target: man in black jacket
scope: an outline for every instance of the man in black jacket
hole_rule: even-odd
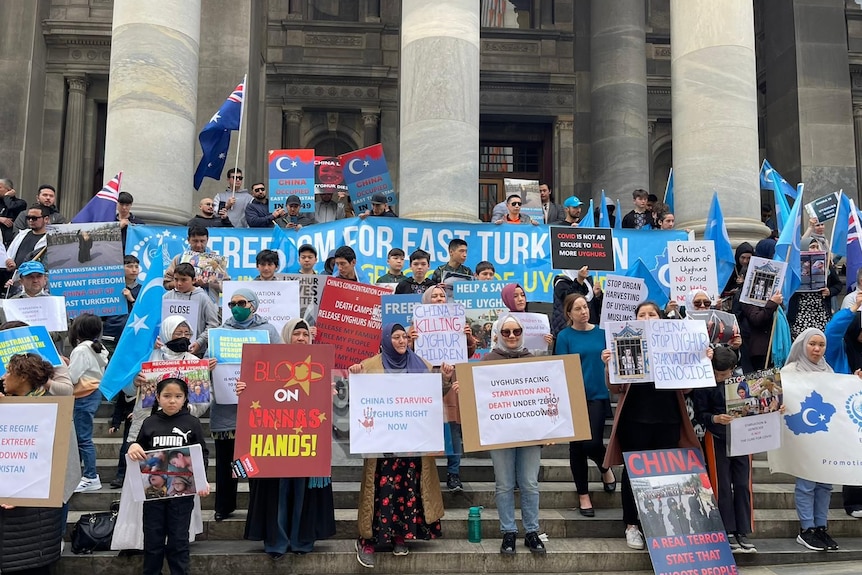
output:
[[[216,217],[215,213],[215,203],[213,199],[209,198],[203,198],[199,204],[199,209],[200,213],[196,215],[187,222],[187,227],[234,227],[227,215],[227,208],[222,208]]]

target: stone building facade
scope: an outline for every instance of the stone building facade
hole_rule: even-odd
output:
[[[479,179],[478,214],[484,218],[503,195],[503,178],[535,178],[550,182],[558,199],[575,193],[584,201],[604,190],[628,205],[631,187],[638,184],[661,194],[672,162],[670,0],[475,0],[481,4]],[[382,141],[396,189],[399,169],[399,69],[401,0],[201,0],[197,125],[202,127],[245,73],[249,73],[245,120],[238,162],[246,171],[246,182],[264,178],[267,149],[315,147],[319,155],[334,155]],[[11,178],[22,197],[32,200],[40,183],[57,184],[61,211],[70,216],[113,174],[104,174],[105,143],[113,0],[34,0],[0,3],[0,18],[4,29],[0,61],[7,88],[0,105],[4,128],[0,148],[0,176]],[[862,2],[854,0],[754,0],[760,151],[791,182],[803,181],[813,195],[841,189],[856,195],[862,172]],[[630,163],[617,157],[621,133],[637,158]],[[207,180],[199,193],[187,187],[198,198],[223,189],[225,183]],[[159,167],[153,165],[152,186],[159,186]],[[145,187],[127,190],[138,196],[147,194]]]

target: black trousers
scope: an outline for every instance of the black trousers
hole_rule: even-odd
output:
[[[194,497],[178,497],[144,503],[143,516],[144,546],[143,575],[160,575],[165,557],[166,557],[171,575],[185,575],[189,573],[190,558],[189,553],[189,527],[194,504]]]
[[[588,479],[588,458],[595,462],[603,474],[606,470],[602,465],[606,450],[603,440],[605,416],[610,406],[609,398],[601,400],[587,400],[587,406],[591,435],[591,440],[570,442],[570,466],[574,482],[579,495],[589,494]]]
[[[680,423],[654,423],[650,424],[630,421],[620,421],[618,425],[617,434],[620,447],[622,452],[678,448],[680,439]],[[638,510],[635,502],[627,469],[624,469],[621,482],[621,494],[623,513],[623,520],[626,525],[638,525]]]
[[[237,506],[237,490],[238,480],[232,477],[232,464],[234,457],[235,439],[214,439],[216,459],[215,470],[215,478],[216,488],[214,509],[215,513],[226,515],[235,511]]]
[[[747,535],[751,533],[752,527],[751,484],[752,483],[750,455],[731,457],[727,455],[727,441],[707,433],[705,440],[712,439],[712,446],[708,445],[706,450],[712,460],[717,486],[717,496],[719,511],[723,521],[725,530],[729,533],[740,533]]]
[[[854,511],[862,510],[862,486],[843,486],[843,503],[846,513],[849,514]]]

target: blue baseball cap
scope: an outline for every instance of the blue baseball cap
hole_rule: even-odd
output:
[[[45,268],[43,264],[37,261],[26,261],[19,266],[19,275],[22,277],[35,273],[46,274]]]
[[[569,208],[573,208],[580,207],[582,203],[577,196],[573,196],[568,198],[564,201],[564,207]]]

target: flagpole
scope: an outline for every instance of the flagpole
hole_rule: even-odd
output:
[[[665,191],[663,201],[663,203],[667,204],[667,198],[669,187],[671,180],[673,172],[673,168],[671,167],[669,171],[669,174],[667,179]]]
[[[830,253],[834,244],[834,238],[835,230],[838,224],[837,219],[833,219],[833,224],[831,232],[829,244],[830,248]],[[838,200],[836,208],[836,215],[840,210],[841,202],[843,195],[843,189],[840,189],[838,193]]]
[[[247,93],[247,73],[243,80],[243,91],[241,105],[238,134],[236,156],[235,160],[234,173],[236,174],[238,167],[238,162],[240,151],[240,146],[241,142],[244,112],[244,106]],[[235,180],[231,185],[232,197],[235,197],[236,188],[235,187]]]

